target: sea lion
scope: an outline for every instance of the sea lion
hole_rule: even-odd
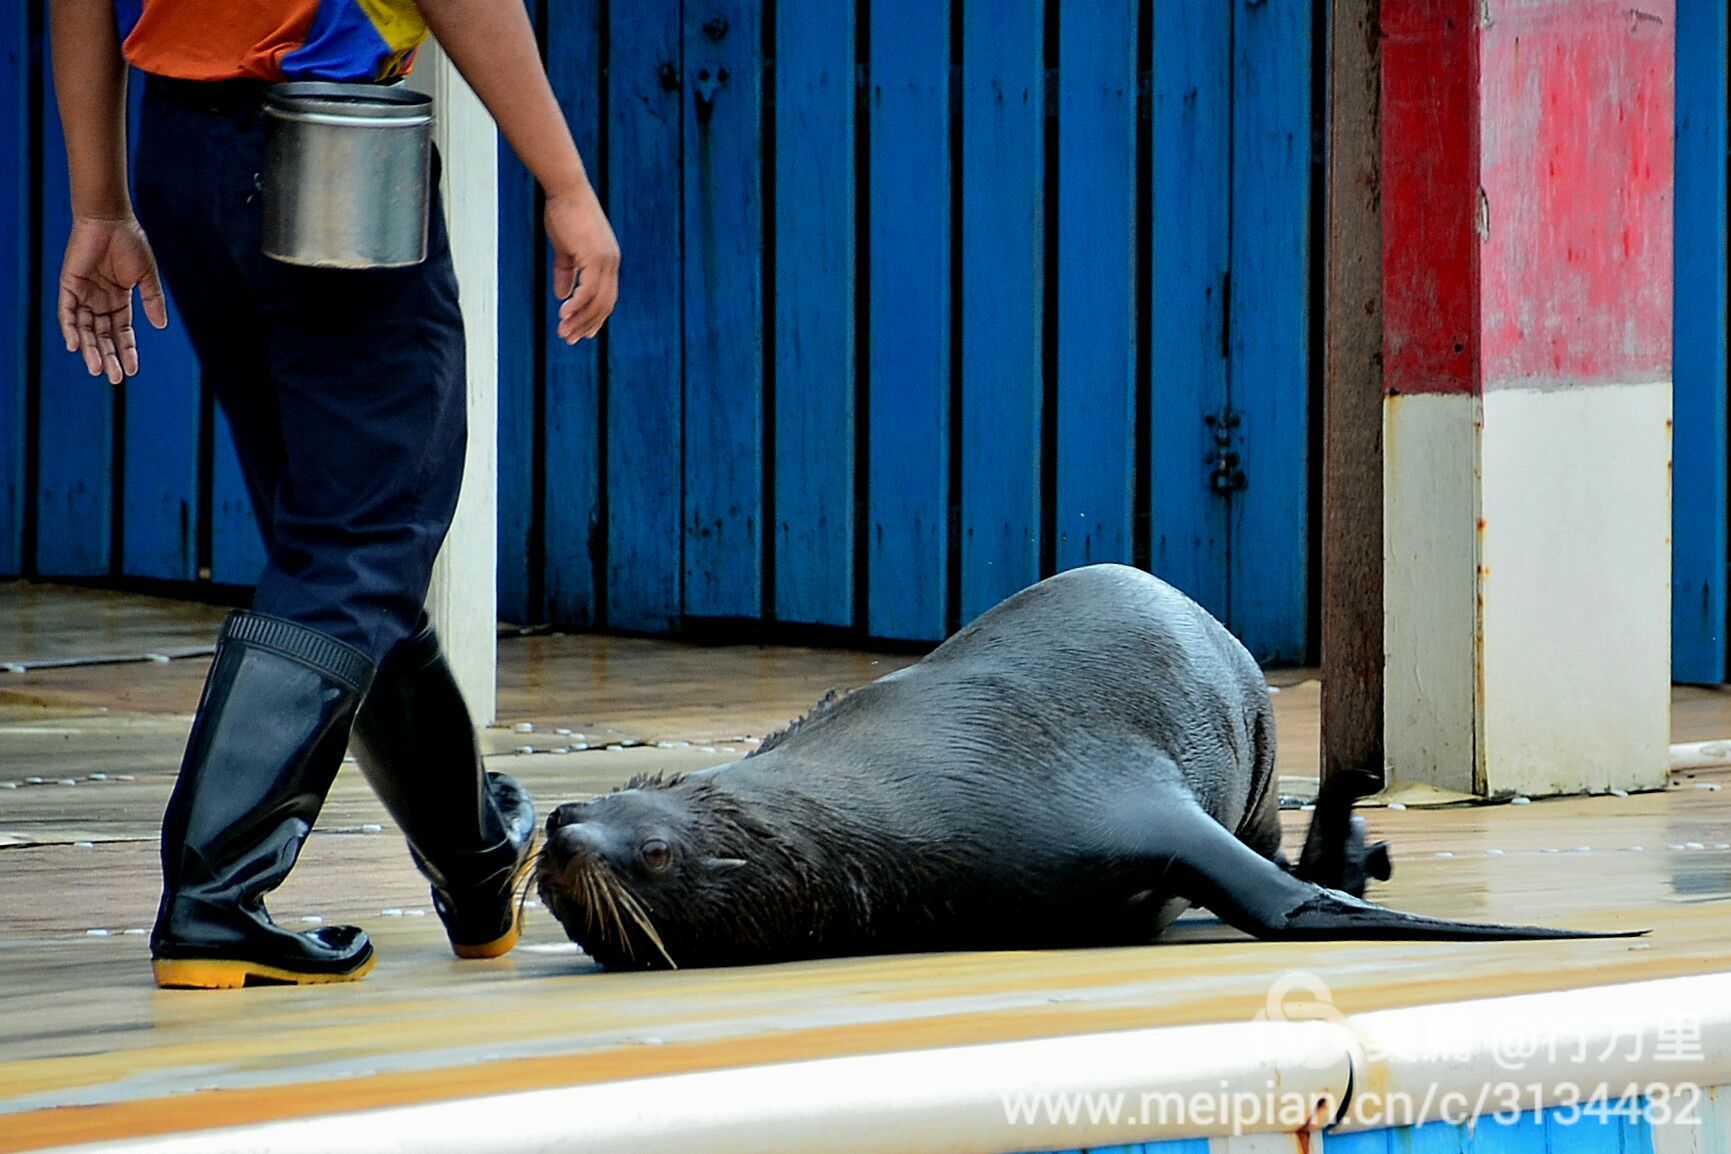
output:
[[[1365,872],[1387,877],[1386,851],[1363,845],[1362,822],[1350,816],[1353,788],[1336,786],[1313,825],[1332,846],[1309,847],[1296,868],[1279,858],[1272,704],[1261,669],[1225,627],[1173,587],[1136,568],[1102,565],[1068,571],[1022,591],[990,610],[919,662],[821,705],[742,761],[674,778],[640,778],[592,801],[562,805],[550,815],[536,877],[540,897],[573,939],[606,969],[712,966],[895,952],[1107,946],[1151,942],[1191,903],[1256,937],[1274,939],[1498,939],[1602,936],[1538,927],[1470,924],[1396,912],[1331,886],[1362,888]]]

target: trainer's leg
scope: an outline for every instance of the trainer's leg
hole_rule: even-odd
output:
[[[505,774],[484,774],[469,713],[422,610],[435,557],[457,506],[467,432],[463,329],[443,213],[434,199],[426,263],[409,269],[354,271],[270,266],[264,271],[271,368],[285,448],[284,469],[275,491],[271,558],[256,595],[255,608],[345,641],[379,662],[379,675],[355,725],[355,748],[369,780],[407,837],[416,863],[432,883],[434,904],[460,957],[493,957],[509,951],[518,940],[514,888],[531,851],[536,821],[529,796]]]
[[[157,979],[162,986],[223,987],[258,981],[314,982],[358,979],[372,967],[372,946],[359,928],[329,925],[308,933],[291,933],[272,924],[262,898],[286,878],[319,811],[373,672],[372,659],[336,639],[288,621],[241,612],[223,630],[162,829],[163,895],[151,941]],[[137,198],[141,219],[152,237],[169,291],[194,343],[206,381],[225,399],[250,484],[260,496],[282,464],[254,284],[232,248],[234,230],[256,229],[257,201],[253,178],[263,148],[256,110],[244,88],[166,83],[152,79],[142,112]]]
[[[281,424],[284,461],[274,497],[271,557],[255,594],[254,609],[339,639],[380,662],[417,629],[435,557],[448,529],[461,485],[466,435],[463,328],[448,240],[435,197],[426,262],[403,269],[349,270],[302,268],[257,257],[260,309],[267,336],[271,377]]]
[[[246,123],[256,114],[229,97],[202,111],[195,105],[197,89],[153,81],[148,85],[135,193],[137,212],[155,249],[160,271],[198,359],[202,385],[214,398],[227,419],[266,550],[273,536],[270,515],[283,461],[281,429],[268,369],[266,335],[242,261],[235,260],[237,219],[243,223],[258,195],[249,154],[253,147]],[[256,250],[256,232],[239,223],[241,247],[250,238]]]
[[[491,958],[509,952],[517,942],[519,907],[514,893],[530,859],[536,824],[530,796],[506,773],[484,773],[470,714],[430,624],[401,644],[385,660],[355,724],[353,746],[363,771],[407,838],[414,862],[431,883],[433,902],[459,958]]]

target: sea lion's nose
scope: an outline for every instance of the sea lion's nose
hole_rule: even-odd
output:
[[[591,829],[579,821],[574,820],[549,831],[547,842],[547,851],[552,857],[554,864],[562,871],[574,862],[585,859],[598,849],[598,840]]]
[[[557,807],[549,815],[546,825],[547,836],[551,838],[558,830],[574,823],[581,821],[585,804],[581,802],[568,802]]]

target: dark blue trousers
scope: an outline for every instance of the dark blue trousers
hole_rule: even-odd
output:
[[[435,194],[426,262],[408,269],[310,270],[262,256],[260,179],[266,138],[260,87],[251,83],[203,84],[150,78],[142,107],[134,182],[135,203],[173,302],[197,353],[204,382],[228,418],[269,558],[255,592],[254,611],[290,620],[345,642],[378,662],[416,628],[434,560],[453,516],[460,487],[466,439],[464,336],[448,239]]]

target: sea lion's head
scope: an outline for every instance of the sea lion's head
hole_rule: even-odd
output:
[[[606,969],[648,969],[745,961],[788,932],[781,920],[802,872],[772,831],[752,818],[708,776],[636,779],[621,789],[589,801],[563,804],[550,814],[536,874],[539,897],[575,943]]]

